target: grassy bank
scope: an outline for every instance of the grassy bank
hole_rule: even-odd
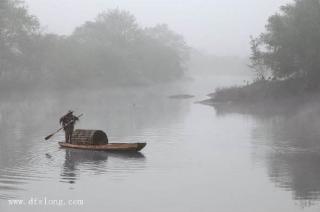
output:
[[[229,87],[216,89],[214,93],[209,94],[209,99],[201,102],[201,103],[214,106],[220,114],[233,112],[265,114],[285,114],[290,109],[294,110],[311,104],[320,105],[320,93],[319,89],[310,89],[302,79],[290,79],[286,80],[275,80],[271,81],[267,80],[259,80],[247,85]]]
[[[311,89],[307,87],[303,80],[299,79],[290,79],[288,80],[273,80],[275,81],[262,80],[256,81],[250,84],[241,86],[236,86],[216,89],[214,93],[209,94],[210,99],[201,102],[201,103],[214,106],[219,114],[236,112],[252,114],[252,113],[261,114],[285,114],[293,111],[297,111],[306,106],[320,106],[320,93],[319,89]]]
[[[275,81],[262,80],[256,81],[250,84],[242,86],[236,86],[225,88],[220,88],[216,89],[214,93],[208,95],[212,98],[205,102],[214,104],[217,103],[239,103],[243,104],[248,103],[253,103],[271,101],[275,101],[295,98],[297,97],[301,98],[305,98],[308,96],[313,95],[318,93],[317,90],[313,90],[307,89],[303,80],[299,79],[290,79],[286,80],[273,80]]]

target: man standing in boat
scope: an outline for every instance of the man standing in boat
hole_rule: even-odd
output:
[[[65,142],[67,143],[71,143],[72,135],[72,134],[74,130],[74,126],[77,120],[78,122],[79,118],[73,115],[73,111],[69,110],[69,112],[65,115],[62,117],[61,117],[59,121],[61,125],[62,125],[65,132]]]

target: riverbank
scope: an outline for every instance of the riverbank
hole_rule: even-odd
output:
[[[261,113],[285,113],[290,105],[290,110],[309,104],[319,103],[320,95],[317,89],[308,89],[301,79],[291,79],[287,80],[273,80],[275,81],[262,80],[256,81],[250,84],[216,89],[214,93],[209,94],[209,99],[200,102],[200,103],[213,106],[219,111],[223,113],[226,112],[237,111],[243,113],[252,113],[256,112]]]

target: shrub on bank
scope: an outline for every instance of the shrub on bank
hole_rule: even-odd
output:
[[[265,80],[259,80],[247,85],[241,86],[236,86],[225,88],[219,88],[211,95],[212,99],[215,103],[228,103],[232,102],[249,103],[260,101],[264,101],[269,100],[274,101],[288,98],[303,94],[306,90],[302,79],[289,79],[285,80],[271,80],[273,81]]]

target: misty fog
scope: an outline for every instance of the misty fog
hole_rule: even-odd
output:
[[[0,212],[55,211],[102,211],[161,211],[183,212],[187,211],[256,212],[318,212],[320,208],[320,114],[320,2],[316,0],[210,0],[90,0],[0,0]],[[93,131],[106,134],[105,143],[95,144]],[[87,133],[72,139],[75,129]],[[60,121],[72,114],[72,121]]]
[[[161,23],[166,23],[175,31],[183,35],[190,46],[218,56],[224,56],[229,55],[247,57],[249,50],[248,39],[250,35],[256,35],[263,31],[266,22],[269,16],[277,11],[280,6],[292,1],[288,0],[263,0],[259,1],[251,0],[245,0],[239,1],[229,0],[225,1],[213,0],[209,1],[205,0],[193,0],[187,1],[177,0],[173,1],[165,0],[141,0],[135,1],[125,0],[115,1],[93,0],[89,1],[85,0],[26,0],[31,13],[39,17],[41,23],[45,31],[61,34],[70,34],[78,26],[87,21],[94,19],[97,14],[105,10],[118,8],[129,11],[136,16],[138,23],[146,27],[152,26]]]

